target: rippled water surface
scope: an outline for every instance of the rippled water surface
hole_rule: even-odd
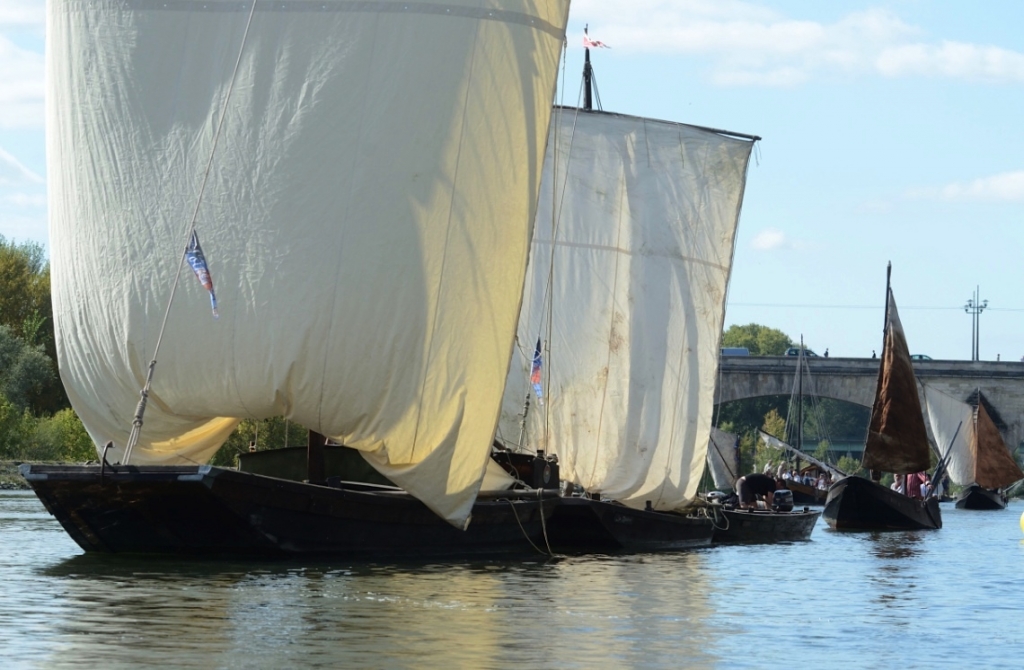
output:
[[[3,667],[114,667],[156,665],[179,667],[451,667],[455,668],[756,667],[1018,667],[1024,660],[1024,540],[1020,525],[1021,501],[1002,512],[966,512],[943,504],[944,527],[941,531],[876,534],[831,533],[820,521],[809,543],[747,547],[718,547],[687,553],[439,563],[241,562],[141,559],[84,555],[30,492],[0,492],[0,647]]]

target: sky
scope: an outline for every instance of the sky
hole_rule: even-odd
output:
[[[886,264],[892,261],[892,287],[911,351],[938,359],[970,360],[973,318],[964,308],[976,292],[988,304],[978,319],[981,360],[1024,361],[1024,77],[1024,1],[911,0],[823,2],[817,0],[574,0],[571,7],[564,83],[558,101],[576,105],[583,57],[582,28],[611,47],[591,53],[603,109],[762,136],[751,162],[737,240],[724,325],[757,323],[777,328],[821,354],[828,348],[830,356],[869,356],[882,345]],[[44,113],[44,0],[0,1],[0,233],[9,241],[47,243]]]

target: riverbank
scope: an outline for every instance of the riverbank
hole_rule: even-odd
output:
[[[0,461],[0,490],[15,490],[30,489],[29,485],[19,472],[18,467],[21,461]]]

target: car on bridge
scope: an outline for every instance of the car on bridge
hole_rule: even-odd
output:
[[[785,355],[788,356],[800,356],[800,347],[791,347],[786,350]],[[817,357],[817,354],[811,350],[806,348],[802,351],[804,356],[813,357]]]
[[[910,356],[911,360],[917,361],[934,360],[930,356],[921,354],[914,354]]]

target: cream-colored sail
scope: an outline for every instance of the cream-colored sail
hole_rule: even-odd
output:
[[[559,110],[553,119],[515,355],[503,406],[500,436],[509,442],[519,442],[525,398],[532,395],[526,430],[530,447],[558,454],[562,476],[592,492],[641,508],[650,500],[656,509],[678,509],[692,501],[704,469],[710,429],[726,291],[752,141],[695,127],[615,114]],[[543,342],[539,380],[545,404],[539,403],[530,381],[537,339]]]
[[[940,456],[946,459],[946,470],[953,482],[963,485],[974,483],[974,462],[972,445],[975,441],[975,424],[973,407],[925,383],[924,395],[930,427]]]
[[[922,410],[917,390],[917,384],[905,336],[891,289],[888,294],[886,331],[876,390],[862,464],[865,469],[905,474],[927,470],[930,464],[929,448]]]
[[[737,435],[719,429],[713,426],[711,430],[711,436],[708,446],[707,461],[709,470],[716,488],[724,490],[731,490],[740,475],[739,468],[739,450],[737,440]]]
[[[1023,478],[1024,473],[1011,455],[1003,439],[980,399],[977,409],[929,386],[925,386],[925,398],[930,424],[941,454],[947,458],[947,472],[954,483],[965,486],[973,484],[992,489],[1003,488]]]
[[[377,468],[456,524],[465,523],[485,469],[513,341],[569,0],[449,0],[444,2],[258,1],[249,28],[250,0],[88,2],[53,0],[48,3],[47,127],[54,313],[61,374],[74,407],[96,443],[115,442],[114,461],[124,447],[211,152],[220,113],[227,112],[196,221],[217,292],[221,318],[213,320],[205,291],[188,275],[172,305],[134,463],[204,462],[243,418],[282,415],[362,451]]]

